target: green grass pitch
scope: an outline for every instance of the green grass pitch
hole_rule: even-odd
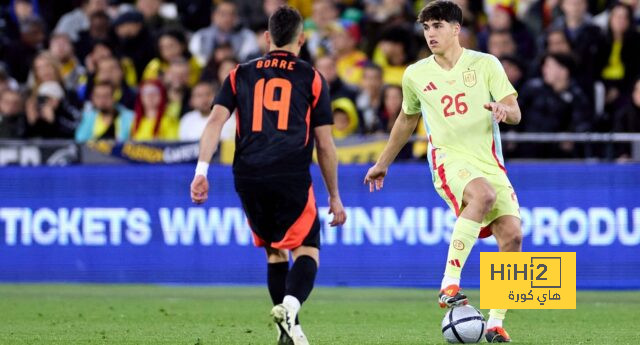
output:
[[[269,317],[270,303],[266,287],[210,287],[103,285],[0,285],[0,344],[199,344],[275,344],[275,332]],[[445,312],[436,305],[436,290],[399,289],[338,288],[318,287],[313,293],[300,315],[303,328],[312,344],[446,344],[440,332],[440,322]],[[513,310],[508,312],[505,326],[516,344],[640,344],[640,292],[579,291],[577,297],[577,310]],[[467,291],[472,305],[478,305],[478,291]]]

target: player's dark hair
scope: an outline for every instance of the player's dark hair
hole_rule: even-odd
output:
[[[282,47],[292,42],[301,29],[302,23],[302,18],[299,12],[295,8],[288,6],[280,6],[269,19],[268,28],[272,41],[276,47]]]
[[[457,23],[462,25],[463,21],[462,11],[460,7],[452,1],[446,0],[435,0],[426,5],[419,14],[418,19],[419,24],[429,20],[444,21],[451,23]]]

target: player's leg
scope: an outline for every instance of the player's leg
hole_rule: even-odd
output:
[[[514,216],[510,215],[506,215],[498,218],[491,223],[490,228],[498,244],[499,251],[504,252],[518,252],[522,251],[522,239],[521,220]]]
[[[267,259],[267,279],[269,292],[273,303],[275,305],[282,303],[285,293],[286,281],[289,270],[289,252],[286,250],[277,249],[269,247],[266,247]]]
[[[301,304],[305,302],[312,290],[314,285],[318,267],[319,257],[319,249],[314,247],[306,246],[301,246],[293,250],[294,263],[287,278],[286,285],[286,294],[283,301],[283,304],[292,306],[297,310]]]
[[[314,247],[306,246],[301,246],[293,250],[294,263],[290,273],[287,278],[286,291],[285,299],[289,296],[297,299],[301,305],[309,296],[313,288],[318,267],[319,259],[319,249]]]
[[[282,303],[285,295],[286,283],[287,277],[289,270],[289,251],[287,250],[277,249],[269,247],[265,247],[267,258],[267,277],[268,289],[274,306]],[[278,323],[276,326],[278,334],[278,345],[289,345],[293,344],[293,341],[290,337]]]
[[[440,306],[444,308],[468,303],[465,295],[459,291],[461,273],[465,263],[479,235],[482,221],[492,208],[496,199],[496,193],[490,183],[483,177],[476,177],[467,183],[464,189],[462,200],[463,208],[456,221],[451,237],[447,258],[445,272],[441,285],[441,290],[439,296]]]
[[[309,343],[302,330],[300,324],[296,322],[301,305],[305,302],[313,289],[318,267],[319,257],[319,248],[308,246],[301,246],[293,250],[294,263],[287,277],[286,284],[285,295],[281,304],[275,306],[272,310],[272,314],[277,323],[290,335],[295,345],[304,345]]]
[[[275,240],[279,240],[281,236],[272,218],[272,203],[266,202],[271,195],[270,191],[266,188],[269,184],[262,183],[249,179],[236,178],[234,180],[236,190],[239,196],[249,224],[251,229],[255,246],[265,248],[267,256],[267,280],[268,288],[273,304],[277,305],[281,304],[284,297],[286,284],[286,279],[288,272],[288,264],[289,252],[285,249],[272,248],[271,243]],[[276,324],[277,336],[278,345],[292,345],[293,341],[287,332],[278,324]]]
[[[295,345],[301,345],[308,344],[306,337],[302,331],[301,326],[296,321],[301,305],[306,301],[313,288],[318,267],[320,240],[320,227],[314,195],[310,180],[305,179],[297,180],[290,178],[278,186],[273,192],[282,194],[273,216],[279,227],[286,230],[280,241],[272,243],[273,247],[291,249],[294,261],[287,275],[285,287],[285,295],[281,304],[275,306],[272,310],[274,321],[284,328],[287,333],[291,336]]]
[[[495,237],[501,252],[519,252],[522,248],[522,238],[521,223],[520,219],[512,215],[505,215],[498,218],[491,223],[490,228]],[[489,319],[487,323],[487,329],[486,338],[488,342],[510,342],[510,337],[503,327],[503,321],[506,315],[507,309],[491,309],[489,315]]]

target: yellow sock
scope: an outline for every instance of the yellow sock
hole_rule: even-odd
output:
[[[448,251],[447,262],[445,270],[445,276],[459,279],[461,274],[462,269],[480,232],[481,224],[465,218],[459,217],[455,223]]]
[[[493,328],[494,327],[502,327],[502,321],[504,320],[507,310],[508,309],[491,309],[489,313],[489,319],[487,325],[487,329]]]

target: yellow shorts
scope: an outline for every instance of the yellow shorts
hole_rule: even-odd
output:
[[[516,194],[505,172],[493,173],[486,173],[477,168],[467,160],[458,158],[449,157],[440,161],[434,173],[434,186],[439,195],[443,198],[450,208],[459,216],[463,209],[462,200],[464,189],[469,182],[476,178],[482,177],[487,179],[496,192],[496,201],[492,209],[485,217],[482,222],[482,230],[479,238],[489,237],[491,233],[488,227],[494,220],[502,216],[511,215],[520,219],[519,206]]]

